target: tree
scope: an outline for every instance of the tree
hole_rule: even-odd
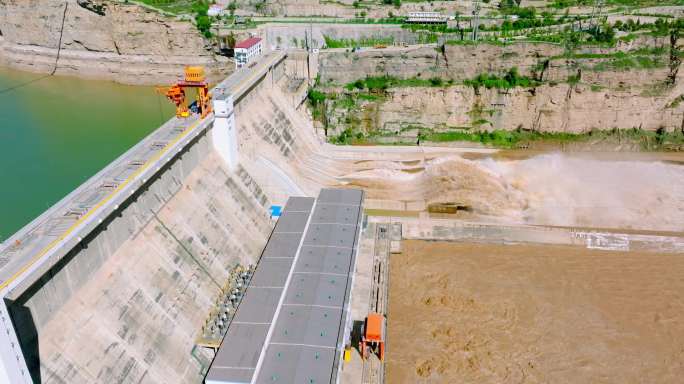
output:
[[[197,15],[196,18],[197,28],[202,32],[205,37],[209,38],[213,35],[212,34],[210,30],[211,25],[211,21],[209,17],[204,15],[204,16]]]
[[[604,24],[603,26],[598,26],[588,31],[591,35],[593,41],[600,42],[613,42],[615,37],[615,31],[613,27],[608,24]]]
[[[198,29],[205,37],[209,38],[213,35],[210,30],[211,26],[211,20],[207,14],[209,7],[208,2],[204,1],[198,1],[192,5],[192,9],[195,13],[195,19],[196,25]]]
[[[236,39],[234,33],[231,31],[230,33],[225,39],[226,44],[229,48],[234,49],[236,43]]]

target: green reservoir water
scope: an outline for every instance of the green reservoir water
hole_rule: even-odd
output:
[[[24,84],[45,76],[0,68],[0,241],[4,240],[82,183],[159,126],[161,122],[173,115],[173,107],[150,87],[126,86],[110,82],[81,80],[69,77],[46,77],[10,91],[2,91],[9,87]]]

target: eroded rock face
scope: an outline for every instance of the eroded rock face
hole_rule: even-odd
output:
[[[669,37],[661,38],[644,38],[609,49],[589,48],[578,50],[572,58],[566,58],[562,47],[548,44],[478,45],[448,45],[441,49],[430,47],[352,52],[322,52],[319,59],[322,84],[344,84],[369,76],[392,76],[400,78],[441,78],[447,86],[389,88],[378,101],[361,102],[355,117],[359,118],[365,133],[375,130],[390,134],[414,136],[418,133],[405,127],[423,127],[438,131],[456,128],[502,129],[506,130],[523,129],[547,132],[564,132],[581,133],[597,129],[604,130],[638,128],[649,130],[665,129],[669,131],[682,129],[684,120],[684,83],[681,79],[680,62],[671,58]],[[501,76],[515,67],[521,75],[535,80],[539,85],[525,88],[489,89],[462,85],[464,81],[482,74],[496,74]],[[616,57],[629,57],[633,60],[653,60],[655,64],[647,66],[610,67],[612,58],[619,51],[625,53]],[[338,108],[328,114],[335,134],[345,128],[350,113]],[[660,52],[649,57],[637,52]]]
[[[54,67],[61,33],[61,50],[57,73],[107,79],[125,83],[164,83],[175,80],[181,72],[184,65],[204,65],[214,77],[225,75],[232,71],[234,65],[226,59],[213,55],[207,42],[190,22],[168,17],[135,5],[112,2],[87,2],[83,4],[70,0],[65,13],[65,2],[48,0],[2,0],[0,4],[0,23],[4,40],[4,62],[10,66],[42,72],[50,72]]]
[[[618,91],[606,89],[594,90],[585,85],[559,84],[555,86],[545,85],[532,89],[515,88],[510,90],[482,89],[477,93],[472,87],[460,86],[445,88],[401,88],[390,91],[387,100],[379,105],[377,116],[377,128],[391,131],[394,126],[408,123],[438,130],[477,125],[485,129],[498,129],[513,130],[518,128],[548,132],[565,132],[582,133],[597,129],[611,129],[640,128],[653,131],[663,126],[671,131],[681,126],[684,109],[680,106],[672,106],[672,100],[678,97],[684,89],[678,86],[658,96],[644,95],[642,89]]]
[[[239,0],[239,12],[244,14],[267,15],[307,16],[352,17],[358,16],[359,9],[352,6],[355,0],[342,0],[331,2],[324,2],[317,0],[273,0],[265,2],[265,7],[258,11],[254,6],[255,2],[247,0]],[[404,15],[410,12],[423,11],[438,11],[447,14],[455,14],[453,13],[466,14],[469,10],[469,2],[449,1],[433,1],[429,2],[403,2],[399,8],[393,5],[381,4],[375,4],[371,7],[362,9],[369,18],[382,18],[391,15]],[[487,3],[482,8],[487,9]]]
[[[387,74],[401,78],[420,77],[424,78],[437,77],[459,81],[473,78],[482,73],[503,73],[516,66],[520,74],[546,81],[566,82],[568,75],[575,75],[567,68],[597,65],[603,60],[589,58],[564,60],[565,49],[560,45],[541,43],[517,43],[505,46],[488,44],[468,45],[446,45],[442,48],[429,46],[387,49],[364,49],[358,52],[321,51],[319,57],[321,80],[324,83],[331,81],[343,84],[367,76],[381,76]],[[669,49],[670,44],[669,37],[643,37],[627,43],[620,43],[614,48],[593,48],[589,47],[575,50],[575,54],[604,54],[654,48]],[[645,83],[650,78],[635,78],[631,72],[607,70],[592,72],[583,70],[583,76],[591,76],[591,81],[599,81],[605,86],[604,82],[612,80],[616,86],[619,82]]]

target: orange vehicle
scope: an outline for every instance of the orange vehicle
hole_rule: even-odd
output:
[[[386,322],[384,316],[378,313],[370,313],[367,317],[364,324],[362,332],[362,337],[360,343],[360,350],[362,359],[368,358],[372,352],[377,353],[382,362],[384,358],[385,340]]]
[[[186,88],[197,88],[197,99],[196,101],[197,111],[202,118],[206,117],[211,110],[211,96],[208,90],[208,83],[205,81],[204,68],[199,66],[190,66],[185,68],[184,74],[185,74],[184,80],[179,81],[178,83],[170,87],[164,88],[157,88],[158,92],[165,95],[170,101],[176,105],[176,116],[179,118],[187,118],[190,114],[190,110],[186,104],[185,93]]]

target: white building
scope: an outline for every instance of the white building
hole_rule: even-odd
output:
[[[222,5],[216,4],[212,4],[209,8],[206,15],[215,17],[223,15],[225,7]]]
[[[246,40],[240,42],[235,45],[234,54],[235,59],[237,68],[241,68],[251,62],[262,53],[262,39],[257,37],[253,37]]]
[[[410,12],[405,22],[412,23],[431,24],[435,24],[439,23],[442,24],[447,23],[448,17],[438,12]]]

